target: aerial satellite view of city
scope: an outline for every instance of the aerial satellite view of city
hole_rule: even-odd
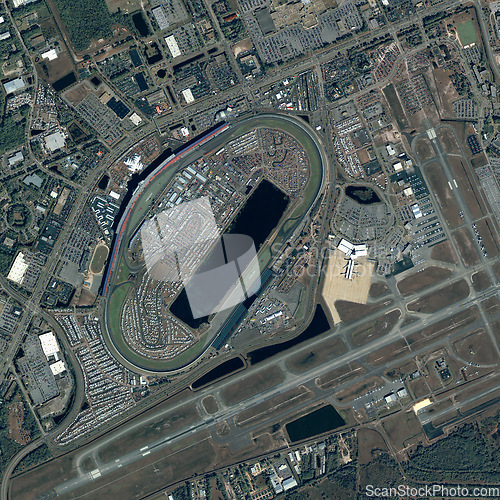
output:
[[[0,159],[0,500],[101,499],[229,500],[500,499],[500,0],[2,0],[0,4]]]

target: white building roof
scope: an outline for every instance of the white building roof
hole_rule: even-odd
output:
[[[138,126],[142,121],[142,119],[138,114],[134,112],[130,117],[130,119],[134,125]]]
[[[64,147],[65,145],[65,138],[63,134],[59,131],[57,131],[45,137],[44,140],[47,148],[52,152],[53,152]]]
[[[8,158],[8,162],[10,166],[14,165],[24,160],[23,152],[19,151],[12,156]]]
[[[50,365],[50,368],[54,376],[64,372],[66,369],[64,362],[61,360],[59,360],[54,363]]]
[[[171,35],[167,37],[165,37],[166,44],[173,58],[179,57],[182,54],[180,49],[174,36],[175,35]]]
[[[338,247],[338,249],[347,255],[350,255],[352,252],[354,248],[354,245],[347,240],[346,239],[342,239],[339,244]]]
[[[39,338],[43,352],[47,358],[59,352],[60,350],[56,337],[53,332],[49,332],[38,336]]]
[[[4,83],[4,87],[6,94],[9,94],[22,89],[26,86],[23,79],[21,78],[17,78]]]
[[[189,88],[182,91],[182,94],[184,98],[188,104],[195,101],[193,100],[195,100],[191,90]]]
[[[288,491],[288,490],[293,488],[297,486],[298,484],[294,477],[290,477],[290,478],[284,480],[282,484],[284,491]]]
[[[120,196],[119,194],[113,191],[110,191],[109,194],[113,199],[118,200],[119,200]]]
[[[57,59],[58,55],[57,56],[57,52],[55,49],[51,49],[41,54],[41,56],[43,59],[47,59],[50,61]]]
[[[27,263],[22,252],[19,252],[14,261],[8,274],[7,279],[8,279],[18,284],[22,283],[24,276],[29,266],[28,261]]]

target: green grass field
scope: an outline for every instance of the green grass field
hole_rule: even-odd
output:
[[[457,23],[456,27],[458,32],[458,35],[463,46],[468,45],[472,43],[477,43],[477,37],[475,28],[474,24],[472,20],[467,20],[462,22]]]
[[[91,271],[95,274],[101,273],[104,267],[109,251],[108,246],[101,245],[96,248],[90,267]]]

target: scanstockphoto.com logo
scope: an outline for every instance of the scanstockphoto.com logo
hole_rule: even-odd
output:
[[[220,235],[208,197],[202,197],[195,200],[182,203],[157,215],[144,223],[141,229],[143,252],[147,270],[153,278],[161,281],[182,282],[186,291],[190,307],[194,318],[198,318],[228,309],[240,303],[258,291],[261,285],[259,264],[253,239],[246,235],[236,234]]]
[[[403,498],[407,499],[426,498],[428,499],[435,498],[500,498],[500,486],[466,486],[458,485],[454,486],[439,484],[427,485],[416,487],[402,484],[396,487],[384,487],[371,485],[367,485],[363,493],[366,497],[373,498]]]

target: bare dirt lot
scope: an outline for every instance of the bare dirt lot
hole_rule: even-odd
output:
[[[420,138],[416,144],[416,152],[420,161],[423,162],[430,159],[435,157],[435,153],[431,141],[427,138]]]
[[[358,438],[359,458],[360,464],[368,464],[379,451],[388,451],[385,441],[379,432],[373,429],[361,428],[358,432]]]
[[[216,400],[213,396],[209,395],[211,396],[206,396],[202,401],[203,406],[205,410],[208,414],[213,414],[217,413],[218,410],[219,412],[219,406]]]
[[[106,0],[106,3],[110,12],[114,13],[120,10],[123,12],[128,13],[133,12],[141,8],[141,4],[140,0]]]
[[[490,286],[490,282],[485,271],[480,271],[478,272],[473,274],[472,276],[472,280],[473,286],[476,291],[481,291],[486,289]]]
[[[499,297],[490,297],[482,302],[482,306],[483,306],[487,314],[491,316],[497,313],[500,309],[500,302],[498,298]]]
[[[429,266],[418,272],[407,276],[397,283],[397,287],[403,296],[407,296],[420,291],[430,286],[440,282],[450,277],[452,273],[449,269],[433,266]]]
[[[462,361],[482,364],[493,364],[499,361],[496,350],[492,343],[488,333],[485,329],[480,329],[477,331],[469,334],[453,343],[453,348]]]
[[[450,242],[447,240],[437,244],[432,247],[431,256],[432,259],[447,263],[458,264],[458,259],[454,250]]]
[[[222,390],[221,397],[226,405],[231,406],[239,402],[274,386],[280,383],[285,379],[282,370],[277,366],[273,366],[249,377],[245,377],[241,380]]]
[[[410,345],[412,349],[417,349],[427,344],[430,340],[435,341],[441,338],[445,338],[455,331],[475,322],[479,317],[477,308],[475,306],[451,316],[426,328],[420,332],[416,332],[406,337],[406,341]]]
[[[375,282],[371,284],[369,291],[369,297],[372,298],[378,298],[388,294],[390,291],[389,287],[384,283],[382,282]]]
[[[418,420],[413,411],[412,411],[395,414],[397,415],[384,419],[383,426],[390,440],[398,451],[403,450],[410,442],[413,443],[418,440],[422,433],[422,429]]]
[[[478,264],[480,260],[477,252],[473,243],[472,236],[467,228],[462,228],[455,231],[452,236],[457,246],[461,258],[463,262],[466,267],[470,267]]]
[[[360,304],[343,300],[339,300],[335,302],[335,306],[343,322],[349,323],[359,319],[370,314],[379,310],[391,304],[393,300],[386,300],[378,304],[370,305]]]
[[[447,158],[461,192],[461,193],[473,219],[477,219],[486,214],[486,208],[477,187],[478,179],[469,170],[464,159],[459,157],[454,157],[448,156]]]
[[[401,315],[400,310],[394,310],[386,314],[380,316],[368,322],[350,333],[353,344],[355,347],[359,347],[377,339],[387,334],[393,329]]]
[[[292,357],[287,363],[287,367],[292,371],[297,373],[301,373],[323,364],[327,361],[335,358],[345,353],[346,351],[346,347],[341,337],[330,337],[329,339],[310,350]]]
[[[455,228],[461,225],[463,222],[459,212],[459,209],[451,189],[447,181],[441,166],[438,162],[433,162],[425,167],[425,171],[432,189],[440,205],[441,211],[450,228]]]
[[[469,294],[469,287],[466,281],[462,279],[446,286],[437,291],[422,297],[412,302],[407,306],[408,310],[416,312],[431,313],[438,311],[466,298]]]
[[[437,136],[443,147],[446,153],[451,154],[462,154],[458,143],[457,142],[453,133],[450,129],[445,128],[441,128],[437,130]]]
[[[483,246],[484,244],[488,257],[491,258],[496,257],[499,253],[499,246],[496,239],[494,230],[494,226],[490,218],[486,218],[477,222],[476,225],[480,235],[481,235]]]
[[[68,52],[64,51],[59,54],[56,60],[50,61],[44,59],[38,63],[36,63],[38,74],[42,76],[43,79],[50,83],[53,83],[74,69],[74,66]]]

